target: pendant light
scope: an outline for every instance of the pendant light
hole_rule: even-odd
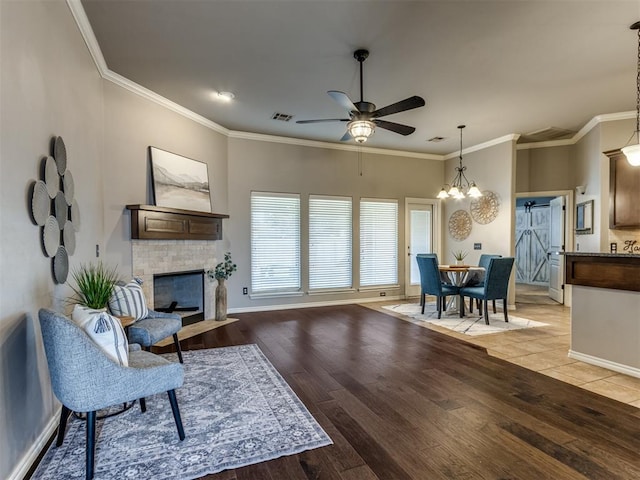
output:
[[[636,94],[636,128],[634,133],[629,140],[626,146],[621,149],[628,161],[633,166],[640,166],[640,22],[637,22],[630,26],[630,29],[638,31],[638,50],[637,63]],[[635,135],[636,137],[636,144],[628,145]]]
[[[456,174],[451,184],[444,185],[436,198],[443,199],[451,197],[461,199],[468,195],[471,197],[480,197],[482,194],[475,182],[468,180],[465,174],[466,166],[463,166],[462,161],[462,132],[466,125],[460,125],[456,128],[460,129],[460,140],[459,165],[456,169]]]

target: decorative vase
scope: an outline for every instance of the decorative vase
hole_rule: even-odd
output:
[[[225,283],[225,279],[220,278],[216,280],[218,280],[218,284],[215,290],[215,321],[221,321],[226,320],[227,316],[227,289]]]
[[[456,265],[462,265],[464,261],[465,260],[461,260],[457,259],[456,261]]]

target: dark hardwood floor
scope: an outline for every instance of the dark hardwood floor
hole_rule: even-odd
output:
[[[502,479],[640,479],[640,410],[487,355],[484,349],[358,305],[343,306],[276,311],[234,315],[241,320],[182,342],[184,349],[210,348],[256,342],[333,440],[333,445],[235,470],[207,476],[207,480],[316,479],[368,480],[373,479]]]

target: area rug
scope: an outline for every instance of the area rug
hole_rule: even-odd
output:
[[[509,314],[509,323],[505,322],[503,313],[499,312],[496,314],[490,313],[489,317],[490,325],[486,325],[484,319],[476,313],[460,318],[456,312],[449,315],[444,312],[441,319],[437,318],[437,309],[435,303],[427,303],[425,306],[425,313],[421,315],[421,306],[418,304],[408,304],[403,304],[384,306],[382,308],[407,316],[412,323],[421,324],[427,323],[472,336],[484,335],[497,333],[514,330],[546,326],[548,324]]]
[[[218,321],[212,319],[199,321],[189,325],[183,326],[181,330],[177,333],[179,341],[181,341],[215,329],[238,321],[237,318],[228,318],[226,320]],[[170,336],[154,344],[156,347],[162,347],[175,344],[172,336]]]
[[[138,405],[123,413],[97,423],[95,480],[150,479],[189,479],[330,445],[332,441],[256,345],[246,345],[184,352],[185,382],[176,392],[186,435],[185,441],[180,442],[166,393],[147,398],[147,412],[142,415]],[[63,445],[57,448],[54,443],[46,454],[32,478],[49,480],[80,479],[85,477],[85,423],[71,416]]]

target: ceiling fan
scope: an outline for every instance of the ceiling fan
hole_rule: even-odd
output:
[[[354,103],[344,92],[332,90],[327,92],[335,101],[348,110],[350,118],[302,120],[295,122],[301,124],[340,121],[347,122],[347,131],[340,141],[347,141],[353,139],[359,143],[365,142],[369,136],[373,134],[376,126],[405,136],[409,135],[415,131],[415,127],[379,119],[381,117],[425,106],[425,100],[418,96],[413,96],[379,109],[374,104],[363,100],[363,62],[369,57],[369,51],[365,49],[359,49],[354,52],[354,58],[359,62],[360,70],[360,101]]]

